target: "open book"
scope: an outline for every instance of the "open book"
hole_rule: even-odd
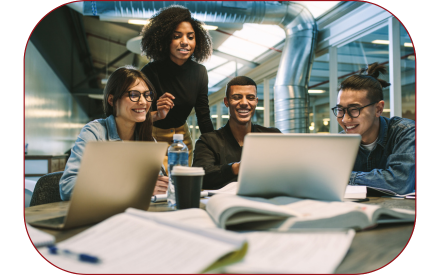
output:
[[[50,249],[42,248],[39,252],[51,263],[65,270],[76,273],[96,274],[109,273],[129,274],[138,273],[199,273],[213,270],[240,260],[244,257],[247,249],[247,243],[245,237],[240,234],[219,229],[215,225],[208,217],[208,223],[204,225],[199,223],[197,215],[189,219],[179,219],[179,211],[167,213],[152,213],[130,208],[123,213],[115,215],[67,240],[57,244],[57,249],[87,254],[98,258],[100,262],[93,264],[79,261],[74,258],[50,254]],[[207,222],[204,216],[203,223]],[[197,226],[191,226],[191,224],[198,224]],[[201,211],[206,212],[200,209],[193,209]]]
[[[248,229],[257,230],[275,229],[280,231],[287,230],[294,228],[343,228],[364,229],[380,223],[405,222],[413,222],[415,218],[415,211],[410,210],[383,208],[376,205],[370,205],[351,202],[329,202],[294,198],[281,196],[269,199],[239,196],[230,194],[218,194],[210,198],[206,206],[206,211],[219,228],[226,228],[248,230]]]
[[[279,232],[271,231],[243,232],[239,234],[246,239],[248,248],[246,254],[242,260],[226,265],[221,265],[221,267],[212,271],[211,273],[291,273],[309,274],[313,273],[324,274],[329,274],[334,272],[344,258],[350,246],[355,233],[353,229],[333,229],[319,230],[308,229],[300,230]],[[146,219],[161,222],[177,223],[181,225],[188,225],[207,230],[217,228],[216,224],[211,218],[207,212],[201,209],[186,209],[177,211],[163,212],[148,212],[143,210],[133,209],[129,209],[130,213]],[[168,247],[167,238],[153,242],[156,247],[160,244],[164,246]],[[185,253],[185,250],[181,250],[180,253]]]
[[[374,190],[382,193],[389,196],[398,198],[415,199],[416,193],[415,195],[415,191],[410,193],[404,194],[398,194],[393,191],[387,189],[375,187],[368,187],[370,186],[366,187],[370,190]]]
[[[351,185],[347,185],[345,194],[344,198],[347,199],[365,199],[367,195],[367,187],[365,186]],[[217,194],[237,194],[238,187],[238,183],[236,182],[231,182],[222,188],[217,190],[204,190],[207,191],[209,196],[211,196]]]

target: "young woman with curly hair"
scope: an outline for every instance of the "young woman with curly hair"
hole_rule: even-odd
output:
[[[144,54],[153,61],[143,67],[142,71],[151,81],[156,89],[158,96],[171,93],[174,104],[165,119],[154,122],[153,135],[157,140],[172,143],[174,134],[184,134],[184,143],[188,146],[189,154],[189,166],[192,162],[192,141],[186,120],[194,107],[201,133],[209,132],[214,130],[211,120],[208,102],[208,78],[206,68],[197,62],[202,62],[209,58],[212,53],[212,43],[208,31],[203,28],[203,23],[191,17],[191,13],[187,8],[180,6],[172,6],[162,9],[150,19],[149,23],[143,28],[141,47]],[[154,111],[158,108],[154,100],[152,107]],[[167,157],[163,160],[166,167]]]

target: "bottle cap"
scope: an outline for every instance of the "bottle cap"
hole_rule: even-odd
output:
[[[183,139],[183,134],[174,134],[173,136],[173,140],[178,140],[182,141]]]
[[[172,175],[177,176],[175,175],[182,176],[203,176],[205,173],[203,168],[201,167],[194,167],[178,166],[174,166],[171,172]]]

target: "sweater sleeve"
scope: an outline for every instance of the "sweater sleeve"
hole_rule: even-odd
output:
[[[205,174],[203,180],[203,189],[219,189],[231,182],[237,180],[237,176],[233,174],[232,169],[232,163],[220,164],[220,153],[213,146],[203,134],[196,142],[195,146],[193,166],[196,167],[201,167],[205,169]],[[222,147],[222,145],[218,143],[218,147]]]
[[[208,77],[206,69],[204,66],[202,66],[203,70],[201,70],[202,75],[200,87],[196,101],[195,108],[199,128],[202,134],[205,133],[210,132],[214,130],[210,116],[209,102],[208,97]]]

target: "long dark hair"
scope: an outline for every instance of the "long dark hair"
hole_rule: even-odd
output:
[[[106,117],[112,115],[116,117],[116,111],[113,107],[116,103],[128,90],[138,80],[144,81],[148,87],[153,96],[153,100],[155,99],[156,93],[154,88],[152,84],[144,74],[132,66],[124,66],[115,70],[110,76],[106,85],[104,89],[104,99],[103,104]],[[153,141],[152,132],[152,119],[150,110],[148,110],[145,122],[136,123],[136,129],[135,129],[139,136],[139,140],[146,141]],[[109,95],[113,95],[113,106],[109,104],[108,99]]]
[[[212,53],[212,42],[208,31],[203,28],[204,23],[201,22],[191,17],[191,12],[185,7],[178,5],[174,5],[160,9],[159,12],[155,14],[143,28],[141,33],[142,37],[141,46],[142,52],[149,58],[155,60],[160,60],[168,58],[170,55],[170,47],[172,36],[178,25],[182,22],[189,22],[194,30],[196,41],[196,46],[193,54],[192,59],[200,63],[208,59]]]
[[[372,102],[377,102],[383,100],[383,88],[392,85],[384,80],[378,78],[380,73],[385,74],[386,70],[385,66],[376,62],[369,65],[368,68],[361,70],[358,75],[353,75],[344,80],[339,86],[338,91],[345,90],[367,90],[367,98]]]

